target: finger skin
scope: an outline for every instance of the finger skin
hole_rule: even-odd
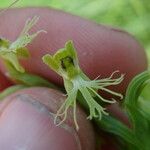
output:
[[[111,136],[113,135],[107,134],[100,133],[100,137],[103,137],[103,139],[104,140],[98,139],[102,141],[98,141],[100,142],[100,145],[97,150],[118,150],[118,148],[117,144],[113,138],[115,137]]]
[[[124,112],[126,111],[123,111],[121,107],[120,108],[119,103],[115,103],[115,104],[110,105],[107,107],[107,111],[110,112],[111,115],[123,123],[129,127],[131,127],[131,124],[127,115],[128,114]]]
[[[8,81],[8,78],[5,77],[4,74],[3,75],[0,71],[0,92],[7,88],[8,87],[12,85],[12,83],[9,79]]]
[[[4,90],[12,85],[13,85],[12,81],[10,81],[0,70],[0,92],[4,92],[2,91]],[[2,102],[1,101],[0,99],[0,106]]]
[[[61,93],[55,90],[46,88],[34,87],[36,88],[30,88],[22,90],[16,93],[5,98],[3,102],[0,106],[0,134],[1,132],[0,141],[0,145],[1,149],[6,150],[10,149],[13,150],[19,149],[38,150],[94,150],[95,144],[93,129],[91,125],[87,119],[85,113],[78,107],[77,111],[78,121],[80,127],[79,132],[75,131],[72,118],[71,119],[72,114],[70,113],[69,117],[67,120],[66,124],[61,125],[60,127],[55,127],[53,117],[50,113],[56,113],[62,102],[65,100],[65,96]]]
[[[54,54],[57,49],[64,47],[65,42],[69,40],[73,40],[78,53],[80,64],[81,67],[88,76],[92,79],[100,75],[103,77],[107,77],[114,71],[119,70],[120,72],[125,74],[125,79],[122,84],[112,89],[124,93],[128,84],[135,75],[143,71],[147,68],[147,62],[145,53],[143,47],[129,34],[119,29],[114,28],[102,25],[83,19],[79,17],[68,14],[61,11],[45,8],[23,8],[17,9],[9,10],[4,14],[0,18],[2,20],[0,23],[0,35],[14,41],[21,31],[24,25],[26,20],[30,17],[37,16],[41,16],[39,21],[32,31],[34,32],[38,30],[43,29],[47,31],[47,34],[42,34],[37,37],[28,47],[30,49],[32,57],[30,59],[22,61],[22,63],[28,71],[42,76],[57,84],[62,85],[62,79],[55,73],[42,63],[41,58],[45,53]],[[1,65],[1,70],[5,72],[2,63]]]

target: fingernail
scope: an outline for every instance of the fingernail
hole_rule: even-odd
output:
[[[31,96],[27,94],[23,94],[16,96],[12,102],[7,106],[3,112],[0,117],[0,148],[3,150],[10,150],[8,149],[15,150],[81,150],[81,146],[79,138],[75,130],[67,125],[64,125],[60,127],[56,127],[54,124],[53,115],[51,114],[46,106],[39,102]]]

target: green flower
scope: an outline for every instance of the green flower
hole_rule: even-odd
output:
[[[76,103],[77,95],[80,93],[84,101],[88,105],[89,111],[89,115],[88,119],[97,118],[101,119],[102,115],[103,114],[108,115],[108,114],[105,110],[100,104],[101,102],[110,103],[114,103],[117,101],[116,100],[112,98],[111,100],[106,99],[97,93],[98,89],[99,90],[105,91],[115,96],[119,96],[122,100],[123,96],[119,93],[117,93],[108,89],[107,87],[109,86],[116,85],[120,84],[124,78],[124,77],[123,73],[119,78],[113,78],[114,74],[119,71],[117,71],[113,72],[110,77],[104,79],[100,79],[96,78],[95,80],[90,80],[83,72],[79,66],[78,61],[77,54],[72,41],[68,41],[65,45],[65,48],[59,50],[52,56],[48,54],[46,54],[43,58],[43,62],[56,72],[61,76],[62,76],[67,94],[67,98],[57,112],[55,118],[55,124],[59,125],[65,121],[67,117],[68,108],[73,107],[73,111],[74,115],[73,116],[76,129],[79,129],[76,117]],[[58,118],[59,116],[62,120],[58,123]],[[98,97],[98,102],[97,100]]]
[[[21,33],[17,39],[13,42],[8,41],[7,39],[1,38],[0,39],[0,56],[4,61],[6,63],[13,66],[18,72],[25,72],[24,68],[20,64],[18,59],[23,58],[28,58],[29,56],[29,52],[27,48],[26,47],[38,34],[46,31],[41,30],[36,32],[37,33],[29,34],[29,30],[36,24],[39,18],[35,16],[31,19],[29,19],[27,20],[25,25]]]

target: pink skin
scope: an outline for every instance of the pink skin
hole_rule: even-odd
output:
[[[0,72],[0,92],[4,90],[6,88],[12,85],[12,82],[10,81]]]
[[[101,142],[101,146],[100,144],[99,149],[96,150],[118,150],[117,146],[112,136],[108,135],[105,134],[105,135],[101,133],[100,132],[100,137],[103,137],[103,141],[99,141]]]
[[[1,92],[10,86],[14,84],[5,76],[5,75],[1,73],[1,70],[0,73],[0,92]],[[0,100],[0,104],[1,106],[1,102]]]
[[[51,89],[45,88],[36,88],[29,88],[24,90],[20,90],[20,91],[14,94],[7,97],[0,106],[0,134],[1,132],[0,141],[0,145],[1,149],[6,150],[10,149],[13,150],[19,150],[22,148],[30,150],[85,150],[89,150],[94,149],[95,145],[94,133],[91,125],[87,119],[85,113],[78,107],[77,113],[78,115],[78,121],[80,128],[79,132],[75,131],[73,124],[72,116],[69,112],[70,115],[67,120],[67,124],[64,124],[59,127],[54,126],[53,117],[50,113],[56,113],[56,111],[60,106],[61,103],[65,100],[65,96],[61,93],[57,91]],[[9,140],[9,145],[8,143]]]
[[[42,63],[41,58],[43,55],[48,53],[53,54],[58,49],[64,47],[64,43],[68,40],[72,39],[74,42],[78,52],[81,67],[90,78],[94,78],[101,74],[104,77],[108,77],[113,71],[118,70],[122,73],[126,74],[124,82],[113,89],[115,90],[124,93],[129,82],[135,75],[143,71],[147,68],[147,63],[145,54],[142,46],[129,34],[121,30],[97,24],[63,12],[45,8],[26,8],[22,9],[14,9],[8,11],[0,17],[1,20],[0,25],[0,35],[10,40],[14,41],[21,31],[27,19],[34,16],[40,16],[40,19],[37,25],[33,28],[32,32],[42,29],[46,30],[48,34],[41,33],[28,47],[32,55],[31,59],[21,61],[27,71],[40,75],[59,85],[62,85],[62,79],[55,73]],[[45,150],[49,147],[49,142],[46,141],[51,137],[52,139],[58,136],[59,129],[54,127],[52,120],[48,120],[48,115],[44,114],[39,114],[39,112],[31,108],[30,104],[18,100],[20,98],[14,98],[12,103],[9,96],[2,104],[0,103],[1,114],[0,121],[0,132],[3,132],[0,140],[12,141],[7,144],[7,146],[12,146],[16,139],[20,139],[20,143],[25,144],[22,140],[29,139],[29,135],[31,138],[31,143],[28,143],[30,148],[38,150],[36,146],[38,145],[41,149]],[[64,150],[71,147],[66,147],[66,140],[70,144],[74,144],[75,139],[68,134],[66,134],[61,130],[62,138],[58,142],[53,142],[50,144],[54,144],[53,150],[61,148]],[[94,149],[89,146],[86,148],[83,143],[86,139],[93,138],[92,129],[88,130],[84,126],[90,123],[84,121],[83,126],[84,132],[82,135],[84,140],[80,140],[82,144],[83,150]],[[112,106],[108,109],[116,116],[126,123],[128,122],[126,116],[119,110],[118,106]],[[4,74],[8,73],[2,63],[0,63],[0,68]],[[55,134],[50,134],[50,127],[55,130]],[[45,95],[41,98],[35,99],[38,101],[45,99]],[[50,110],[54,110],[54,105],[50,105]],[[27,124],[26,120],[32,124],[32,128]],[[88,138],[84,135],[90,131]],[[9,128],[10,123],[15,128]],[[40,97],[40,92],[34,92],[39,96]],[[94,146],[93,141],[88,143]],[[15,136],[17,138],[11,140],[11,138]],[[42,142],[37,142],[37,136],[39,141],[44,141]],[[11,130],[12,135],[7,131]],[[53,95],[53,91],[48,98]],[[41,146],[46,146],[45,149]],[[60,143],[60,147],[56,147],[59,145]],[[43,140],[39,139],[42,137]],[[42,101],[41,103],[46,103]]]
[[[0,72],[0,92],[1,92],[10,86],[13,85],[11,81],[7,78],[4,76],[5,75]],[[1,100],[0,102],[0,107],[1,105]]]

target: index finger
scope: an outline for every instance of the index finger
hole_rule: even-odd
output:
[[[35,39],[28,47],[30,49],[32,57],[27,60],[23,60],[22,63],[26,70],[32,73],[40,75],[44,77],[57,84],[62,85],[62,81],[60,77],[43,64],[41,58],[43,55],[48,53],[52,54],[58,49],[64,47],[64,43],[68,40],[72,39],[74,42],[77,49],[78,54],[81,67],[84,71],[90,78],[94,78],[100,75],[103,77],[109,76],[113,71],[118,70],[122,73],[126,73],[125,79],[121,85],[115,89],[119,91],[124,92],[130,80],[137,74],[141,72],[146,69],[147,65],[146,56],[143,47],[130,35],[128,33],[121,30],[106,26],[97,24],[79,17],[68,14],[61,11],[45,8],[23,8],[19,9],[13,9],[8,11],[1,16],[0,29],[0,35],[9,39],[13,41],[18,36],[22,29],[27,19],[36,15],[40,16],[40,20],[37,25],[33,29],[33,31],[37,30],[42,28],[48,32],[47,34],[42,34]],[[1,71],[5,72],[3,65],[1,63]]]

